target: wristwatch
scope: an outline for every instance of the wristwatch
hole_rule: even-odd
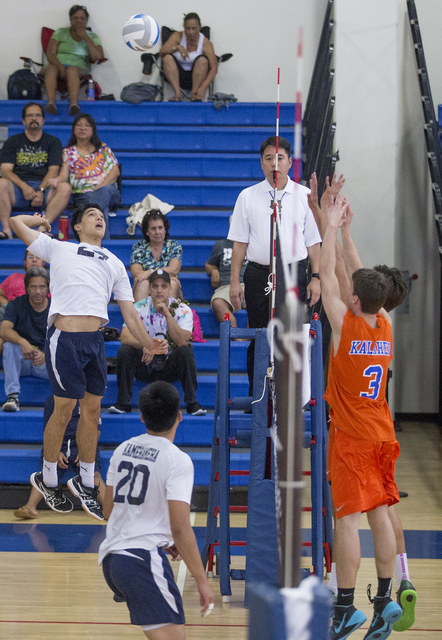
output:
[[[45,189],[42,187],[41,187],[37,190],[43,193],[45,193]]]
[[[312,273],[312,278],[317,278],[319,280],[320,278],[319,273]]]

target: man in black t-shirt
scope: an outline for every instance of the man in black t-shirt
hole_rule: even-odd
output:
[[[233,306],[230,301],[229,292],[230,288],[231,261],[233,245],[233,241],[227,239],[223,239],[216,242],[213,248],[211,255],[205,265],[206,272],[211,278],[211,283],[215,291],[211,299],[211,306],[219,323],[223,322],[225,313],[229,313],[229,319],[235,328],[237,324],[233,311]],[[247,263],[247,259],[245,259],[240,274],[240,282],[244,291],[243,278],[244,273]],[[243,298],[241,309],[245,309],[245,303]]]
[[[46,207],[46,217],[51,224],[66,207],[71,193],[71,186],[66,182],[59,183],[56,188],[48,187],[49,180],[58,176],[62,161],[62,147],[60,141],[55,137],[43,132],[44,116],[43,106],[32,102],[25,105],[22,114],[22,120],[25,127],[25,132],[10,137],[4,144],[0,154],[1,175],[0,182],[0,222],[3,229],[0,233],[0,240],[12,238],[12,232],[10,226],[10,217],[12,209],[40,211]],[[44,227],[38,230],[45,231]]]
[[[44,349],[50,301],[48,297],[49,289],[49,275],[45,268],[39,267],[33,267],[25,273],[24,283],[27,294],[18,297],[8,303],[3,321],[0,327],[0,337],[5,340],[3,352],[3,364],[5,376],[5,392],[7,399],[2,408],[5,412],[19,411],[20,376],[34,376],[48,379],[45,361]]]

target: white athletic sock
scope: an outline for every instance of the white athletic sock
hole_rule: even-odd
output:
[[[331,567],[331,571],[329,581],[327,586],[336,596],[338,592],[337,578],[336,571],[336,563],[332,563]]]
[[[394,574],[395,574],[397,586],[399,587],[401,581],[405,579],[406,580],[410,580],[409,576],[408,561],[406,552],[401,554],[397,554],[395,557]]]
[[[79,466],[81,479],[83,483],[86,487],[93,488],[94,486],[94,478],[95,462],[91,463],[85,463],[80,460]]]
[[[52,463],[47,461],[43,458],[43,481],[46,486],[53,488],[58,486],[57,462]]]

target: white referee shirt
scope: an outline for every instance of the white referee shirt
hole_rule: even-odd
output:
[[[85,243],[76,244],[69,242],[62,242],[51,238],[43,232],[29,247],[29,252],[50,263],[50,281],[51,305],[48,317],[48,327],[52,326],[57,314],[65,316],[77,316],[81,315],[99,317],[101,321],[101,326],[105,326],[109,322],[107,308],[112,292],[116,300],[126,300],[133,301],[133,296],[128,275],[123,263],[107,249]]]
[[[234,209],[228,236],[229,240],[248,243],[248,247],[246,256],[248,260],[264,265],[270,265],[270,218],[273,208],[273,198],[274,190],[268,181],[263,182],[245,189],[239,194]],[[278,199],[281,203],[281,221],[282,233],[280,238],[284,258],[289,264],[306,258],[308,254],[307,248],[321,242],[320,234],[307,200],[309,189],[292,181],[288,177],[286,187],[278,192]]]
[[[173,542],[170,524],[168,501],[173,500],[185,502],[190,505],[193,486],[194,470],[191,458],[166,438],[145,433],[122,443],[115,451],[111,459],[106,481],[107,486],[113,486],[114,507],[106,527],[106,537],[99,549],[99,564],[110,553],[132,548],[151,550],[157,547],[171,546]]]

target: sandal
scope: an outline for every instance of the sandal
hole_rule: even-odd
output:
[[[175,96],[171,98],[167,101],[172,102],[180,102],[182,101],[181,97],[177,97]]]
[[[50,114],[53,115],[57,115],[58,111],[56,104],[51,102],[48,102],[45,107],[45,111]]]
[[[0,231],[0,241],[3,240],[7,240],[12,239],[11,237],[7,235],[4,231]]]
[[[28,507],[24,506],[23,506],[13,512],[13,514],[16,518],[23,519],[36,519],[38,515],[35,515],[30,511]]]
[[[68,115],[71,116],[76,116],[81,110],[78,104],[71,104],[69,110]]]

